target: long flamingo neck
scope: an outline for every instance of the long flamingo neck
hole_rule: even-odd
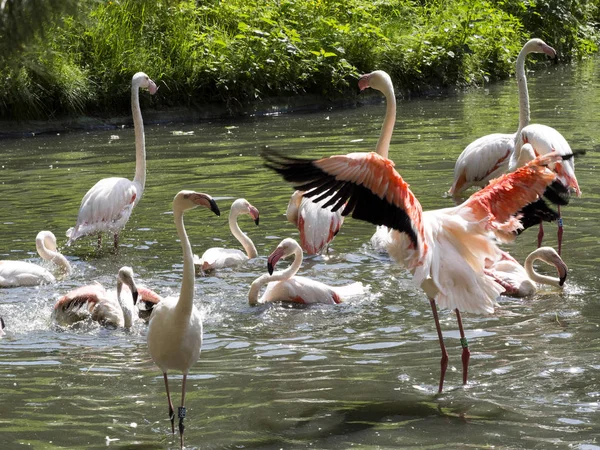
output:
[[[174,213],[174,218],[178,237],[180,239],[183,252],[183,276],[179,299],[176,308],[180,315],[190,317],[193,306],[194,291],[195,277],[192,248],[184,226],[183,217],[183,211],[177,209]]]
[[[136,85],[132,85],[131,96],[132,115],[133,119],[135,136],[136,156],[136,165],[134,181],[140,184],[143,191],[145,186],[146,176],[146,162],[145,141],[144,128],[140,105],[139,102],[139,89]],[[141,197],[141,192],[136,199],[137,203]]]
[[[68,275],[72,272],[72,268],[69,262],[66,257],[57,251],[51,250],[45,246],[43,240],[36,242],[36,248],[40,257],[55,264],[60,267],[63,272]]]
[[[134,310],[133,299],[131,296],[127,296],[127,299],[124,299],[121,294],[122,292],[122,283],[118,278],[117,285],[117,298],[122,310],[124,319],[124,328],[131,328],[133,324],[133,312]]]
[[[299,246],[294,252],[294,261],[286,270],[274,272],[272,275],[267,274],[263,274],[252,283],[248,295],[249,304],[252,306],[259,304],[259,298],[258,298],[261,288],[268,283],[290,279],[298,272],[303,260],[302,250]]]
[[[519,97],[519,127],[517,131],[517,136],[521,130],[529,124],[530,120],[530,112],[529,99],[525,67],[525,60],[529,50],[524,47],[519,54],[516,63],[516,73]]]
[[[386,99],[386,112],[379,139],[376,147],[376,151],[381,157],[388,158],[390,142],[396,119],[396,100],[393,87],[390,83],[386,83],[384,90],[381,91],[384,95]]]
[[[560,282],[559,278],[543,275],[536,272],[533,266],[534,262],[539,259],[550,265],[555,265],[555,264],[545,259],[543,255],[537,250],[530,254],[526,259],[525,264],[525,269],[530,279],[537,283],[560,287]]]
[[[230,213],[229,218],[229,225],[232,235],[238,240],[245,250],[247,255],[249,259],[256,258],[258,254],[255,246],[252,240],[244,233],[243,233],[238,224],[237,221],[239,214],[234,213]]]

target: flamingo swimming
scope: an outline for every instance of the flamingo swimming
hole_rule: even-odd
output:
[[[485,186],[491,180],[508,171],[510,158],[514,152],[516,139],[521,130],[529,124],[530,118],[530,109],[525,67],[526,56],[532,53],[544,53],[552,58],[556,58],[556,51],[542,40],[536,38],[528,41],[522,48],[516,60],[516,75],[519,97],[519,122],[517,132],[511,134],[503,133],[495,133],[478,138],[467,146],[457,159],[454,170],[454,181],[449,191],[452,196],[456,198],[471,186]]]
[[[234,201],[231,207],[229,217],[229,225],[232,235],[238,240],[245,250],[245,253],[238,249],[217,248],[219,247],[207,249],[199,259],[197,255],[194,255],[194,263],[196,270],[196,274],[226,267],[234,266],[246,261],[257,257],[257,251],[253,242],[246,234],[241,231],[237,221],[239,216],[243,214],[248,214],[254,221],[257,226],[259,223],[259,211],[245,199],[241,198]]]
[[[133,181],[125,178],[113,177],[101,179],[83,197],[75,226],[66,232],[68,239],[67,245],[70,245],[80,237],[91,234],[98,234],[98,248],[101,247],[102,232],[114,233],[114,248],[118,248],[118,234],[128,221],[134,207],[142,197],[145,185],[146,175],[146,158],[144,128],[139,101],[139,88],[147,89],[153,95],[158,89],[155,83],[143,72],[138,72],[132,77],[131,94],[132,113],[135,133],[136,159],[135,175]]]
[[[263,274],[252,283],[248,295],[249,304],[253,306],[270,302],[287,302],[303,304],[337,304],[342,302],[344,298],[354,295],[361,295],[364,291],[363,284],[358,282],[343,286],[332,286],[304,277],[296,275],[302,263],[303,258],[302,249],[298,242],[291,238],[285,238],[268,258],[268,274]],[[287,269],[273,273],[274,268],[279,260],[294,254],[294,261]],[[265,284],[269,284],[263,296],[259,299],[260,290]]]
[[[139,292],[134,279],[134,274],[131,267],[125,266],[118,270],[116,291],[108,291],[99,283],[90,284],[72,290],[63,296],[55,303],[52,315],[54,321],[61,326],[69,326],[81,321],[90,320],[97,322],[104,326],[119,328],[131,328],[138,316],[135,306],[139,296]]]
[[[187,374],[194,363],[199,359],[202,343],[202,323],[200,313],[193,302],[194,296],[195,272],[194,268],[192,248],[184,226],[183,216],[185,211],[201,206],[209,209],[217,215],[221,214],[215,201],[207,194],[185,190],[180,192],[174,197],[173,205],[174,221],[183,252],[183,276],[179,297],[168,297],[157,303],[152,312],[147,333],[148,350],[153,360],[163,373],[169,408],[169,416],[174,434],[175,430],[174,425],[175,417],[168,384],[167,370],[178,370],[183,372],[181,405],[178,410],[181,449],[184,444],[184,419],[186,415],[186,410],[184,406]]]
[[[565,263],[555,250],[551,247],[540,247],[528,255],[523,266],[507,253],[503,252],[501,259],[486,269],[486,273],[493,278],[505,289],[503,294],[518,297],[524,297],[532,295],[536,293],[537,287],[536,283],[548,285],[562,288],[567,277],[568,269]],[[550,265],[554,265],[559,275],[559,278],[542,275],[536,272],[533,265],[536,260],[540,260]]]
[[[2,260],[0,263],[0,287],[4,288],[24,286],[32,286],[49,283],[55,283],[56,279],[54,275],[46,269],[36,264],[24,261]],[[72,269],[70,264],[66,257],[57,251],[56,238],[52,232],[44,230],[39,232],[36,237],[36,248],[40,257],[57,265],[62,270],[64,274],[69,275]]]
[[[466,385],[470,353],[462,324],[461,311],[476,313],[493,313],[497,298],[505,289],[485,272],[486,267],[502,258],[502,252],[497,245],[496,239],[511,240],[521,225],[515,214],[527,204],[536,201],[557,175],[548,168],[562,160],[561,155],[551,154],[539,157],[513,172],[494,180],[485,188],[477,192],[462,204],[454,207],[423,212],[420,204],[400,175],[395,171],[393,162],[375,153],[354,153],[315,160],[307,160],[264,152],[265,166],[280,174],[297,189],[305,191],[305,195],[318,201],[326,196],[332,199],[323,205],[337,210],[344,206],[342,213],[378,225],[385,225],[393,230],[388,241],[388,252],[397,262],[411,270],[415,284],[423,289],[429,300],[435,322],[442,354],[439,392],[442,391],[448,358],[437,313],[437,306],[455,310],[461,338],[463,370],[463,383]]]

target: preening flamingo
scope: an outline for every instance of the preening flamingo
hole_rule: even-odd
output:
[[[234,266],[246,261],[257,257],[257,251],[253,242],[246,234],[241,231],[237,221],[239,216],[243,214],[248,214],[254,221],[257,226],[259,223],[259,211],[245,199],[238,199],[233,202],[230,210],[229,219],[229,225],[232,235],[238,240],[245,250],[245,253],[238,249],[230,249],[217,247],[206,250],[200,259],[197,255],[194,255],[194,263],[196,270],[196,274],[226,267]]]
[[[512,134],[502,133],[495,133],[478,138],[466,147],[457,159],[454,170],[454,181],[449,193],[456,198],[471,186],[485,186],[488,182],[509,170],[509,162],[515,148],[515,140],[522,129],[530,123],[530,110],[525,67],[525,59],[529,53],[544,53],[552,58],[556,58],[556,51],[540,39],[530,39],[522,48],[516,60],[516,75],[519,97],[519,123],[517,132]]]
[[[344,286],[332,286],[304,277],[296,275],[302,263],[303,258],[302,249],[298,243],[292,238],[285,238],[268,258],[268,274],[263,274],[252,283],[248,295],[249,304],[253,306],[270,302],[287,302],[303,304],[337,304],[342,302],[344,298],[354,295],[361,295],[365,291],[361,282],[354,283]],[[294,255],[294,261],[287,269],[273,273],[274,268],[279,260]],[[259,299],[260,290],[265,284],[269,284],[263,296]]]
[[[24,261],[2,260],[0,263],[0,287],[6,288],[10,287],[31,286],[56,282],[55,276],[46,269],[36,264]],[[53,233],[49,231],[40,231],[36,237],[36,248],[40,257],[57,265],[65,275],[69,275],[72,269],[70,263],[62,254],[57,251],[56,239]]]
[[[537,287],[536,283],[548,285],[562,288],[567,277],[568,269],[566,265],[562,259],[554,249],[550,247],[540,247],[528,255],[525,261],[524,267],[520,264],[511,256],[508,253],[504,252],[501,259],[486,269],[486,273],[497,281],[504,289],[503,294],[518,297],[524,297],[532,295],[536,293]],[[536,260],[540,260],[548,264],[556,266],[559,278],[542,275],[536,272],[533,265]]]
[[[192,248],[184,226],[183,217],[185,211],[201,206],[209,209],[217,215],[221,214],[215,201],[207,194],[184,190],[179,192],[175,197],[173,203],[174,221],[183,252],[183,278],[179,298],[169,297],[161,300],[154,308],[151,315],[147,336],[148,350],[153,360],[163,373],[169,408],[169,416],[174,434],[174,411],[169,389],[167,374],[168,370],[178,370],[183,372],[181,405],[178,410],[181,449],[184,444],[184,419],[187,413],[184,406],[187,374],[194,363],[199,359],[202,343],[202,323],[200,313],[193,302],[194,296],[195,272],[194,268]]]
[[[342,215],[346,215],[378,225],[384,225],[392,229],[387,251],[398,263],[408,268],[413,275],[413,281],[424,290],[429,299],[435,322],[442,353],[439,391],[442,391],[448,359],[437,314],[437,306],[455,310],[461,337],[463,369],[463,384],[467,382],[468,365],[470,354],[462,324],[461,311],[476,313],[492,313],[498,297],[505,289],[484,271],[486,266],[499,260],[502,255],[494,237],[506,240],[513,238],[521,225],[514,215],[524,206],[538,199],[548,185],[557,177],[548,167],[561,160],[561,155],[551,154],[538,158],[512,173],[494,180],[485,188],[477,192],[462,204],[451,208],[423,212],[420,204],[400,175],[395,171],[393,162],[375,153],[354,153],[315,160],[298,159],[264,152],[265,165],[278,172],[286,181],[294,183],[295,188],[305,191],[305,196],[319,201],[326,196],[332,199],[323,205],[337,210],[343,207]]]
[[[132,112],[134,125],[136,153],[136,167],[133,182],[125,178],[114,177],[102,179],[95,184],[83,197],[75,226],[67,231],[68,245],[85,235],[98,234],[98,247],[101,247],[102,232],[114,233],[114,247],[118,248],[118,234],[128,221],[133,208],[141,199],[144,191],[146,176],[146,158],[144,128],[139,101],[139,92],[141,88],[146,89],[153,95],[158,89],[155,83],[143,72],[138,72],[132,77],[131,96]]]
[[[139,294],[134,278],[134,274],[131,267],[124,266],[118,270],[116,291],[112,290],[108,291],[99,283],[83,286],[72,290],[59,299],[55,304],[52,315],[54,321],[60,326],[69,326],[81,321],[90,320],[97,322],[104,326],[119,328],[131,328],[138,316],[135,305],[138,300]]]

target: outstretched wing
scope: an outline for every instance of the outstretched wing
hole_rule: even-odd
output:
[[[413,246],[422,256],[426,251],[421,206],[407,184],[394,168],[393,162],[375,153],[353,153],[345,155],[339,155],[317,160],[311,160],[288,157],[270,150],[262,153],[267,167],[279,173],[285,180],[294,184],[295,189],[305,191],[304,196],[318,203],[327,197],[331,198],[321,205],[325,208],[331,206],[333,212],[343,207],[342,214],[377,225],[383,225],[407,234]]]

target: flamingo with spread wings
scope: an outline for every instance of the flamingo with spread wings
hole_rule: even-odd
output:
[[[300,159],[264,152],[265,165],[280,174],[297,189],[305,191],[305,196],[320,201],[326,196],[331,199],[322,206],[337,210],[343,207],[342,214],[378,225],[384,225],[392,229],[388,243],[388,253],[399,263],[411,271],[414,282],[424,290],[429,299],[435,322],[442,353],[439,391],[442,391],[448,360],[437,313],[437,306],[455,310],[463,348],[463,381],[466,385],[470,353],[462,324],[461,311],[476,313],[492,313],[498,296],[504,291],[503,287],[485,272],[486,267],[500,259],[502,255],[494,237],[504,240],[513,239],[521,225],[515,214],[526,205],[538,199],[548,185],[557,177],[549,168],[563,159],[560,155],[552,154],[537,158],[518,170],[493,181],[462,204],[454,207],[423,212],[420,203],[395,169],[393,162],[375,153],[354,153],[315,160]]]

